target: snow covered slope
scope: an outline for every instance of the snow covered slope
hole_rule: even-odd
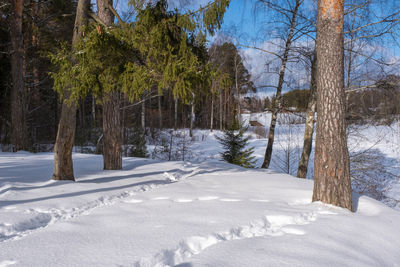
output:
[[[355,196],[356,213],[320,203],[311,203],[312,181],[264,170],[248,170],[216,161],[198,164],[178,162],[161,162],[144,159],[125,158],[123,171],[102,171],[102,157],[95,155],[74,154],[74,160],[77,182],[49,182],[52,172],[52,154],[0,153],[0,266],[236,266],[400,266],[400,213],[370,198]]]

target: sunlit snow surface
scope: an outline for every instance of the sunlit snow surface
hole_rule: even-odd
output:
[[[239,266],[400,266],[400,213],[368,197],[354,195],[355,213],[320,203],[311,203],[313,185],[311,180],[305,180],[268,170],[244,169],[211,159],[201,163],[163,162],[146,159],[124,158],[122,171],[102,171],[102,157],[97,155],[74,154],[74,164],[77,182],[54,182],[49,180],[52,174],[53,155],[49,153],[32,154],[21,152],[16,154],[0,152],[0,266]]]

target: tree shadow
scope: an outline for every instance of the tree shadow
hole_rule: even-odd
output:
[[[353,211],[356,212],[358,211],[359,201],[359,200],[361,196],[359,193],[353,191],[352,196]]]
[[[134,178],[138,178],[155,175],[160,175],[164,173],[166,171],[154,171],[156,172],[139,173],[127,175],[115,176],[109,176],[97,178],[90,179],[77,180],[76,182],[80,184],[96,184],[107,183],[116,181],[121,180]],[[168,170],[171,172],[177,171],[180,169],[171,169],[173,170]]]
[[[2,207],[12,205],[29,203],[41,201],[45,200],[65,198],[71,197],[75,197],[83,195],[95,193],[106,192],[116,190],[126,189],[126,188],[142,186],[149,185],[163,185],[171,183],[171,182],[164,180],[148,180],[150,181],[145,181],[123,185],[111,187],[94,189],[82,191],[67,193],[60,194],[56,195],[42,197],[29,199],[19,200],[12,200],[8,201],[6,200],[0,201],[0,207]]]
[[[193,264],[188,262],[184,262],[186,263],[182,263],[174,266],[175,267],[193,267]]]
[[[87,184],[98,184],[111,182],[119,180],[127,179],[144,177],[154,175],[159,175],[165,173],[162,171],[158,171],[156,172],[140,173],[122,176],[109,176],[97,178],[93,178],[93,179],[88,178],[81,180],[77,179],[77,181],[55,181],[51,183],[40,186],[33,186],[15,187],[13,186],[2,190],[0,193],[1,194],[11,190],[16,191],[24,191],[28,190],[37,189],[48,188],[63,185],[72,183]],[[176,171],[179,169],[174,169],[170,171]]]

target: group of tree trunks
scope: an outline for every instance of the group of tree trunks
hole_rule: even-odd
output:
[[[317,38],[315,55],[313,59],[310,99],[307,108],[307,115],[304,148],[298,174],[299,177],[305,177],[311,148],[315,109],[318,112],[314,169],[314,186],[313,201],[322,201],[353,210],[349,168],[349,160],[346,142],[346,126],[345,117],[343,25],[344,7],[344,0],[318,0]],[[14,0],[12,4],[11,34],[10,38],[12,47],[11,60],[12,82],[11,104],[12,141],[14,151],[26,149],[28,141],[26,122],[25,99],[26,89],[24,85],[24,44],[22,28],[23,20],[23,0]],[[104,169],[122,169],[122,129],[121,106],[123,98],[119,92],[113,92],[104,96],[103,103],[103,141]],[[55,157],[53,180],[74,180],[74,176],[72,160],[72,150],[74,143],[77,106],[65,100],[62,106],[54,152]],[[220,89],[219,94],[211,95],[208,99],[211,104],[210,128],[213,129],[215,124],[214,111],[218,106],[219,128],[223,129],[227,121],[226,116],[231,116],[235,121],[235,116],[240,115],[240,101],[230,96],[239,95],[242,86],[239,82],[247,83],[248,80],[239,81],[236,71],[236,79],[231,91]],[[290,27],[283,54],[276,99],[273,104],[272,118],[265,157],[262,167],[268,168],[271,158],[275,127],[277,115],[281,108],[281,94],[288,57],[296,22],[298,8],[303,1],[296,0],[290,21]],[[72,42],[72,50],[76,43],[84,34],[82,29],[88,24],[90,13],[90,0],[79,0],[76,11]],[[112,0],[97,0],[97,18],[106,26],[111,26],[114,22],[114,14],[110,8],[113,4]],[[190,104],[190,127],[193,128],[195,105],[194,100]],[[174,127],[177,128],[178,100],[174,102]],[[162,124],[161,96],[158,100],[160,128]],[[68,88],[63,98],[68,99]],[[229,108],[225,105],[232,100]],[[226,63],[220,62],[221,66]]]

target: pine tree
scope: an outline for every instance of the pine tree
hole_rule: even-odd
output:
[[[244,129],[239,130],[236,134],[233,129],[229,129],[224,132],[224,137],[217,137],[219,143],[223,146],[224,150],[221,154],[223,160],[229,163],[241,166],[247,168],[254,168],[255,161],[253,156],[252,156],[254,148],[245,149],[247,148],[249,137],[244,137],[243,135]]]
[[[343,25],[344,13],[344,1],[338,0],[333,1],[323,0],[318,0],[317,34],[316,46],[317,60],[317,74],[316,78],[317,84],[317,122],[315,146],[314,169],[314,180],[313,201],[319,201],[349,209],[353,212],[352,197],[352,192],[350,176],[350,167],[346,136],[345,105],[344,74],[344,29]]]

